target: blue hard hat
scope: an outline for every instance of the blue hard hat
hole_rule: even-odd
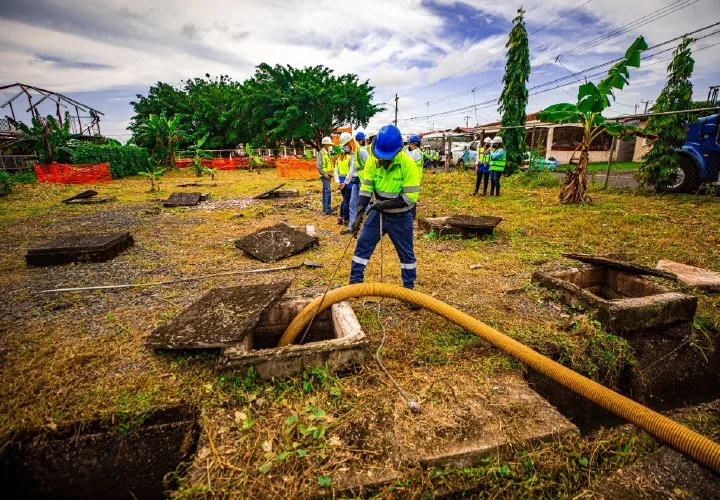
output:
[[[421,142],[421,140],[419,136],[415,135],[409,138],[408,143],[411,144],[415,143],[416,144],[420,144]]]
[[[366,140],[366,137],[364,133],[362,132],[358,132],[355,137],[356,140]]]
[[[373,144],[373,155],[382,160],[391,160],[396,154],[402,150],[403,146],[403,139],[400,131],[395,125],[387,125],[380,128]]]

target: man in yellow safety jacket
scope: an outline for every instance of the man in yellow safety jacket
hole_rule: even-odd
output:
[[[334,215],[331,206],[331,180],[334,172],[332,160],[330,154],[330,150],[333,145],[331,138],[326,136],[322,139],[320,152],[317,156],[317,160],[316,167],[320,175],[320,179],[322,183],[322,201],[323,213],[327,215]]]

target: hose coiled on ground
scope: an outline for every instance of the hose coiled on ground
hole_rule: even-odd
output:
[[[345,286],[328,292],[325,297],[318,297],[304,308],[286,329],[279,343],[280,347],[291,344],[313,316],[313,312],[319,312],[338,302],[364,296],[375,296],[393,298],[418,305],[437,314],[485,340],[507,354],[614,414],[621,417],[716,472],[720,473],[720,445],[680,424],[575,372],[494,329],[469,315],[425,294],[394,285],[370,283]]]

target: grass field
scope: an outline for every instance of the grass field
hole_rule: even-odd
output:
[[[638,170],[641,164],[640,162],[611,162],[611,172],[626,171],[633,171]],[[588,166],[588,172],[595,173],[603,173],[607,171],[607,163],[603,162],[599,162],[597,163],[590,163]],[[561,165],[557,167],[556,172],[566,172],[568,165]]]
[[[341,378],[322,370],[289,380],[270,382],[215,372],[215,354],[153,352],[143,347],[144,336],[214,287],[289,279],[292,294],[321,294],[347,242],[334,218],[320,215],[320,182],[288,181],[286,187],[299,189],[303,197],[274,201],[253,201],[249,198],[279,183],[273,172],[222,171],[208,188],[176,188],[177,184],[196,180],[190,172],[176,171],[163,176],[161,193],[149,193],[147,179],[127,178],[94,189],[119,198],[116,203],[94,206],[65,206],[59,201],[85,188],[53,185],[20,185],[0,202],[0,431],[5,441],[21,430],[53,427],[78,420],[102,419],[108,427],[127,432],[158,407],[189,403],[201,411],[206,456],[199,455],[175,495],[188,497],[220,492],[239,497],[311,495],[353,464],[361,464],[382,446],[381,436],[370,436],[360,451],[351,445],[348,435],[384,411],[404,416],[403,404],[374,363]],[[559,205],[557,181],[546,178],[504,180],[502,198],[473,198],[474,173],[425,174],[418,212],[420,218],[458,213],[495,215],[504,218],[493,237],[465,241],[415,234],[419,284],[416,290],[433,295],[550,356],[561,353],[562,363],[613,387],[621,372],[634,364],[625,341],[608,333],[584,315],[558,305],[552,295],[529,284],[531,274],[540,267],[577,265],[560,257],[564,251],[620,255],[651,267],[661,258],[720,270],[720,198],[591,189],[592,203],[580,206]],[[473,468],[433,470],[408,468],[403,480],[386,487],[379,495],[427,496],[445,487],[463,486],[500,497],[565,496],[583,488],[599,475],[633,462],[659,445],[651,437],[628,428],[617,428],[596,434],[514,450],[501,459],[490,458]],[[390,335],[384,350],[385,363],[401,385],[430,400],[433,380],[445,377],[463,399],[465,382],[518,375],[524,368],[480,340],[426,311],[411,313],[400,303],[385,301],[382,314]],[[259,228],[279,222],[315,224],[321,246],[282,262],[291,264],[313,259],[326,264],[321,270],[301,269],[283,274],[217,278],[175,286],[43,296],[36,293],[44,288],[153,281],[239,269],[266,267],[236,250],[232,241]],[[137,245],[109,263],[27,269],[23,253],[35,242],[65,232],[131,230]],[[211,203],[191,209],[163,209],[160,203],[171,191],[211,191]],[[698,317],[711,333],[720,329],[720,296],[699,294]],[[710,437],[720,438],[720,416],[691,412],[677,417]],[[353,307],[374,346],[379,342],[380,330],[374,312],[358,300]],[[384,280],[399,284],[399,261],[390,243],[385,242]],[[313,421],[325,430],[319,438],[288,430],[296,420]],[[347,254],[333,283],[347,284],[351,257]],[[366,281],[379,279],[377,252],[368,266]]]

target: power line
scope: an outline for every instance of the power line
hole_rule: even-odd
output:
[[[401,97],[406,97],[414,94],[448,80],[490,59],[505,50],[501,49],[474,63],[454,73],[435,82],[415,90],[406,94]],[[556,19],[550,23],[533,32],[532,34],[536,33],[565,17],[574,11],[589,3],[592,0],[587,0],[586,2]]]
[[[597,46],[613,38],[615,38],[635,28],[643,26],[691,5],[700,0],[675,0],[674,2],[666,6],[651,12],[621,27],[606,33],[589,41],[583,42],[563,53],[558,54],[554,60],[556,61],[560,58],[569,55],[581,52],[592,46]],[[483,59],[448,76],[438,81],[415,90],[404,95],[409,96],[443,82],[499,54],[503,50],[499,50]],[[532,33],[534,34],[571,13],[571,11]],[[539,64],[536,69],[546,65],[554,59],[549,59]],[[572,10],[576,10],[589,3],[589,1]]]
[[[496,104],[496,99],[491,99],[477,104],[424,116],[406,118],[403,120],[417,120],[422,119],[443,117],[467,112],[473,110],[476,106],[479,109],[484,109]],[[536,95],[576,84],[576,81],[572,81],[531,93],[529,96]],[[556,81],[567,79],[567,76],[552,82],[548,82],[532,87],[527,90],[534,90],[552,83]],[[672,60],[673,57],[651,63],[641,67],[644,68]],[[720,41],[713,44],[702,47],[693,51],[695,53],[715,46],[720,45]],[[663,52],[668,52],[665,50],[660,52],[643,57],[641,60],[647,60]],[[605,71],[585,76],[589,78],[605,74]],[[579,73],[598,68],[594,67]],[[711,35],[707,35],[701,38],[706,38]]]

